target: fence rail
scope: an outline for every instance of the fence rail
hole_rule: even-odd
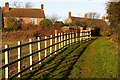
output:
[[[46,59],[46,58],[59,51],[63,48],[65,48],[67,46],[72,45],[70,44],[75,43],[79,41],[81,42],[82,41],[87,41],[91,39],[91,30],[80,30],[80,32],[76,32],[64,33],[57,33],[57,30],[55,30],[55,34],[54,36],[52,35],[49,37],[45,36],[44,40],[43,38],[42,40],[39,36],[37,39],[37,41],[32,41],[32,39],[29,39],[29,42],[24,44],[21,44],[21,41],[18,41],[18,45],[13,47],[9,47],[9,45],[5,45],[5,49],[1,50],[4,55],[5,55],[5,59],[4,60],[5,64],[4,65],[0,67],[0,69],[4,70],[4,78],[11,79],[15,78],[16,77],[20,78],[22,73],[29,69],[32,70],[32,67],[37,64],[42,64],[41,62]],[[9,75],[9,66],[15,64],[16,62],[18,67],[17,70],[17,74],[16,72],[13,76]],[[9,62],[9,55],[13,53],[10,53],[11,50],[15,50],[13,49],[17,49],[17,60],[15,60],[11,62]],[[21,60],[26,59],[24,58],[29,58],[29,63],[30,63],[28,67],[22,70],[21,69]],[[29,54],[25,56],[21,57],[22,51],[22,50],[24,46],[29,46]],[[34,54],[38,54],[38,56],[39,60],[37,62],[33,63],[32,64],[33,60],[33,55],[36,55]],[[33,51],[32,46],[34,44],[37,43],[37,51]],[[44,58],[41,58],[41,52],[44,51]],[[44,46],[45,44],[44,48],[41,48],[41,43],[44,42]],[[48,47],[49,49],[50,54],[46,54],[48,53]],[[47,42],[49,41],[50,43],[48,44]],[[54,48],[54,52],[53,50]]]

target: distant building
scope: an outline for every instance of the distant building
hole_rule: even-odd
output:
[[[82,25],[81,23],[80,26],[81,27],[83,27],[83,29],[86,29],[86,27],[89,27],[93,30],[95,30],[96,27],[99,27],[101,32],[101,36],[102,35],[108,30],[108,25],[106,21],[105,22],[105,17],[104,16],[100,19],[93,18],[95,19],[91,18],[88,18],[86,13],[84,16],[85,17],[76,17],[71,15],[71,12],[68,13],[68,18],[66,23],[70,24],[71,25],[76,25],[74,24],[76,20],[77,21],[80,22],[78,21],[83,21]],[[89,24],[88,26],[87,23],[84,23],[85,22],[84,21],[89,22],[89,21],[93,23],[91,24],[95,24],[90,26]],[[74,27],[76,26],[72,26]]]
[[[45,17],[44,9],[44,5],[42,3],[41,5],[41,9],[27,8],[11,8],[9,7],[9,3],[7,3],[9,2],[5,3],[5,7],[2,8],[3,13],[4,25],[5,29],[7,27],[7,23],[8,19],[13,17],[18,19],[22,19],[22,23],[25,24],[32,24],[39,25],[39,24]]]
[[[70,24],[68,23],[72,23],[77,20],[79,21],[82,20],[86,20],[84,19],[89,20],[93,20],[98,22],[99,21],[105,22],[105,18],[106,17],[102,16],[102,19],[97,19],[87,18],[87,14],[84,15],[84,17],[76,17],[71,15],[71,12],[69,12],[68,15],[67,23]]]

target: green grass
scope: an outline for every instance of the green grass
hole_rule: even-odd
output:
[[[117,78],[118,76],[118,49],[112,44],[108,41],[107,42],[107,38],[105,37],[100,37],[87,47],[87,48],[83,54],[78,60],[74,66],[73,70],[72,70],[70,75],[69,78]]]
[[[81,54],[82,52],[88,44],[92,42],[93,41],[88,41],[88,42],[80,44],[81,43],[79,43],[72,45],[61,52],[61,50],[59,53],[55,54],[52,56],[51,56],[44,61],[42,63],[39,67],[34,70],[26,73],[22,76],[24,77],[27,78],[37,78],[44,79],[49,78],[51,79],[56,78],[54,79],[59,78],[67,78],[69,76],[71,69],[72,71],[73,65],[74,65]]]

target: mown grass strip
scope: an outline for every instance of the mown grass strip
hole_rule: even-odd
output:
[[[87,48],[83,54],[78,60],[74,66],[73,70],[72,70],[70,75],[69,78],[117,78],[118,76],[118,49],[113,46],[109,41],[108,42],[106,37],[100,37],[87,47]]]
[[[63,60],[65,61],[62,61],[61,65],[60,65],[56,68],[54,72],[49,75],[49,78],[56,78],[54,79],[58,78],[62,78],[67,79],[68,77],[69,76],[74,64],[75,64],[77,60],[85,49],[87,45],[91,43],[93,41],[88,41],[90,42],[83,43],[71,53]]]

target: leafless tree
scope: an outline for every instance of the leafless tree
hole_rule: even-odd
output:
[[[16,0],[13,2],[13,6],[16,8],[23,8],[23,7],[27,8],[31,8],[32,6],[33,5],[29,2],[25,2],[27,3],[22,4],[22,2],[19,2]]]
[[[54,14],[50,16],[47,16],[47,18],[51,20],[53,24],[59,19],[61,18],[57,15],[55,14]]]
[[[20,8],[21,6],[21,2],[19,2],[16,0],[13,2],[13,6],[17,8]]]
[[[25,4],[25,8],[31,8],[32,6],[30,2],[26,2]]]
[[[100,14],[96,12],[88,12],[87,15],[88,18],[97,19],[100,17]]]

